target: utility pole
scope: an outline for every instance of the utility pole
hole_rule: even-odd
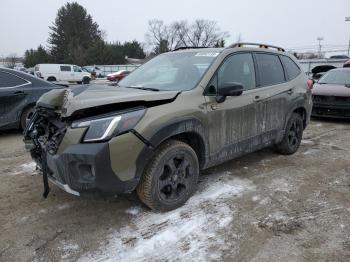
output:
[[[348,56],[350,56],[350,39],[349,37],[348,51]],[[350,22],[350,17],[345,17],[345,21]]]
[[[318,52],[319,54],[319,58],[322,58],[322,48],[321,41],[325,40],[324,39],[323,37],[317,37],[317,39],[319,43],[319,48]]]

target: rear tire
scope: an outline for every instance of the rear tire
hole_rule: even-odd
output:
[[[88,77],[84,77],[82,81],[82,84],[89,84],[90,82],[90,78]]]
[[[276,145],[275,147],[277,152],[281,154],[286,155],[294,154],[298,149],[301,143],[303,132],[303,121],[302,117],[298,114],[297,113],[293,113],[290,118],[287,124],[284,136],[281,142],[277,144]]]
[[[51,76],[52,77],[48,77],[47,80],[47,81],[51,82],[56,81],[56,78]]]
[[[144,171],[139,184],[137,187],[137,193],[142,202],[152,209],[159,211],[169,211],[177,208],[181,206],[186,202],[196,189],[199,173],[199,165],[197,156],[194,150],[187,144],[183,142],[174,140],[169,140],[164,143],[157,149],[153,158],[149,163]]]
[[[34,112],[34,107],[31,106],[31,107],[26,108],[22,113],[20,121],[20,126],[22,130],[24,130],[26,126],[27,119],[30,119]]]

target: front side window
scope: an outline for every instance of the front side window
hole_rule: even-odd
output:
[[[254,62],[251,54],[247,53],[243,53],[241,54],[236,54],[231,56],[227,58],[218,71],[218,85],[219,87],[225,84],[230,83],[238,83],[243,85],[244,90],[248,90],[256,88],[255,77]]]
[[[77,66],[73,66],[73,71],[76,72],[82,72],[82,69],[81,68]]]
[[[71,66],[60,66],[60,70],[64,72],[70,72],[71,70]]]
[[[0,88],[10,87],[14,87],[22,85],[29,83],[28,82],[20,78],[8,73],[0,71]]]
[[[156,57],[138,68],[118,83],[119,86],[133,88],[143,88],[145,89],[150,88],[160,90],[173,90],[184,91],[189,90],[195,87],[211,64],[220,53],[214,52],[194,51],[192,52],[172,52],[163,54]]]
[[[277,55],[271,54],[262,54],[258,53],[255,55],[256,57],[259,79],[260,86],[269,86],[274,85],[285,82],[285,78],[283,68],[281,63],[280,60]]]
[[[300,73],[301,72],[299,68],[294,61],[290,58],[286,56],[282,55],[280,57],[283,64],[286,72],[287,74],[288,80],[291,80],[297,77]]]

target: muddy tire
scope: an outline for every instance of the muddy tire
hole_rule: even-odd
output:
[[[199,172],[199,165],[197,156],[194,150],[187,144],[183,142],[174,140],[169,140],[161,145],[156,151],[154,156],[144,171],[139,184],[137,187],[137,193],[142,202],[152,209],[158,211],[169,211],[178,208],[186,202],[196,189]]]
[[[297,113],[293,113],[288,122],[283,139],[280,143],[275,146],[277,152],[284,155],[289,155],[295,153],[298,149],[301,143],[303,132],[303,121],[302,117],[298,114]]]
[[[20,121],[20,127],[23,131],[25,129],[26,125],[27,119],[31,119],[30,118],[34,112],[34,107],[29,107],[25,109],[22,113]]]

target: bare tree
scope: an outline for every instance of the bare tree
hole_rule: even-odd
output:
[[[228,32],[225,32],[221,31],[216,21],[201,19],[196,19],[190,26],[188,31],[186,35],[187,42],[192,46],[197,47],[208,47],[215,46],[216,43],[222,39],[224,39],[228,37],[229,36]]]
[[[189,46],[198,47],[208,47],[217,45],[217,43],[221,42],[230,35],[226,32],[221,31],[216,21],[201,19],[199,19],[190,24],[186,21],[177,21],[167,25],[161,20],[150,20],[149,23],[148,33],[146,35],[146,40],[149,45],[154,47],[155,52],[158,53],[165,52],[180,47],[185,47]]]
[[[12,69],[16,66],[16,62],[20,60],[19,59],[16,54],[10,54],[9,56],[5,58],[4,63],[5,61],[4,65],[5,67],[12,68]]]

